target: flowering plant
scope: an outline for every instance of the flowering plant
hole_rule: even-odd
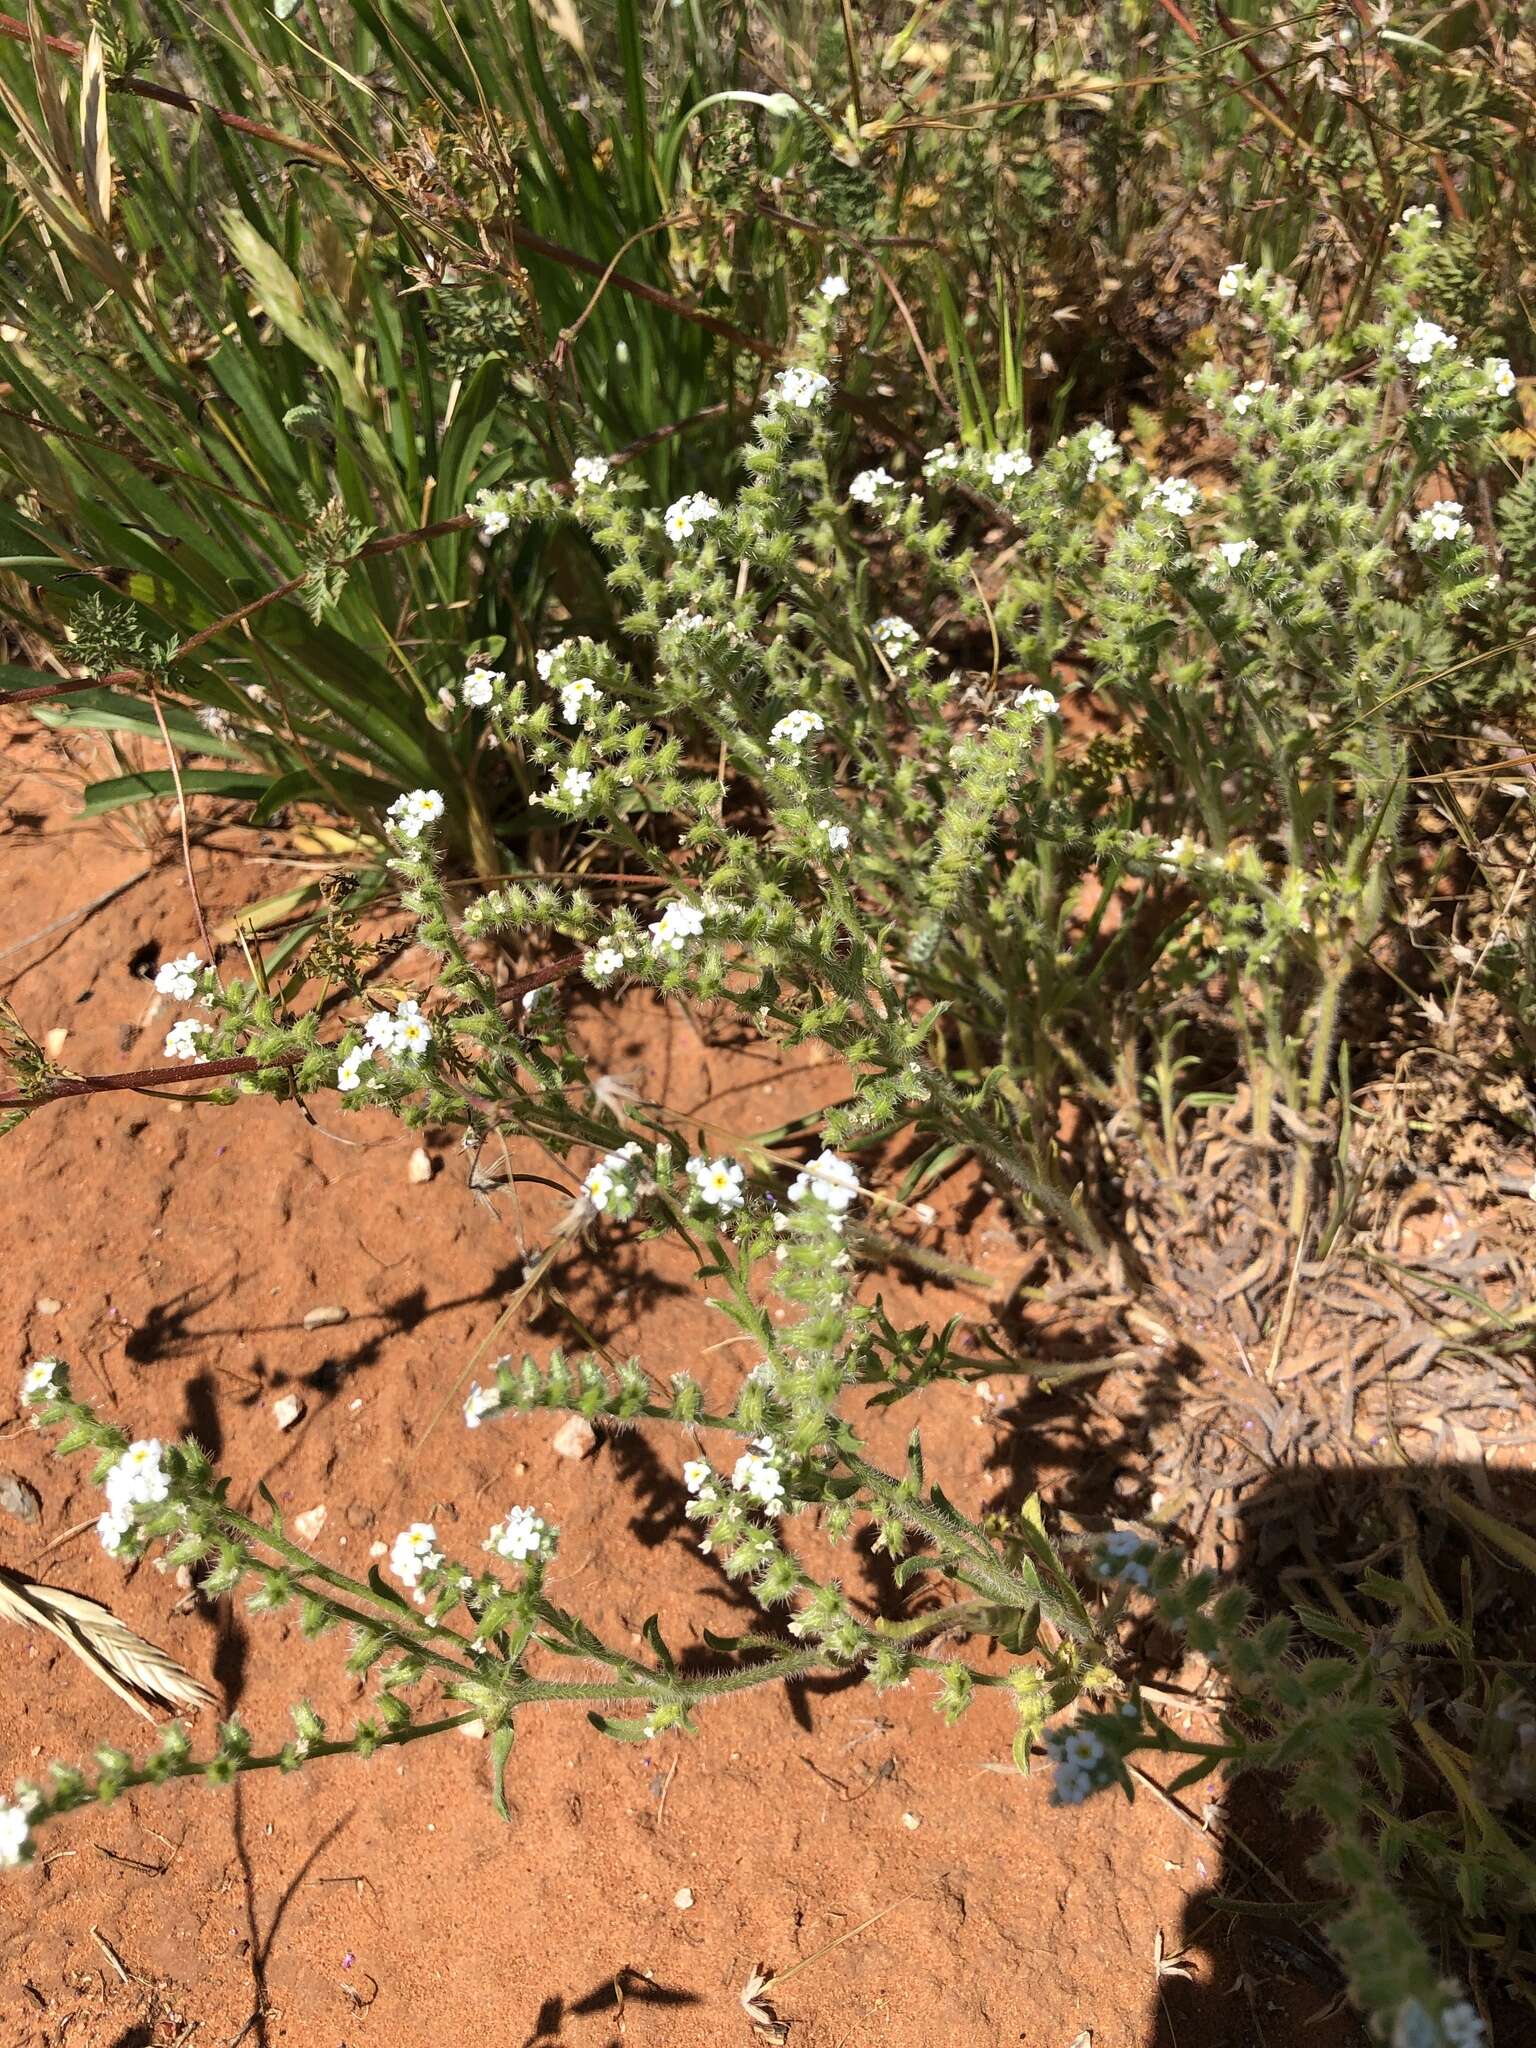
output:
[[[1234,266],[1222,280],[1226,353],[1193,376],[1211,475],[1180,474],[1096,424],[1041,450],[939,447],[909,476],[897,455],[851,475],[829,399],[845,296],[826,279],[806,307],[795,360],[766,391],[734,502],[692,490],[661,508],[600,454],[574,463],[571,489],[498,481],[472,498],[484,579],[528,523],[575,520],[600,552],[625,621],[623,646],[573,635],[517,667],[502,651],[467,646],[457,713],[515,759],[547,822],[662,888],[609,901],[553,878],[500,886],[453,909],[442,869],[439,792],[407,791],[388,810],[390,864],[436,973],[415,987],[376,987],[334,934],[322,956],[356,1001],[341,1032],[265,978],[224,979],[191,954],[166,969],[166,992],[205,1008],[172,1028],[166,1050],[242,1092],[337,1092],[421,1124],[533,1137],[581,1169],[562,1240],[643,1218],[705,1252],[699,1276],[762,1354],[719,1414],[687,1374],[659,1387],[641,1362],[505,1361],[465,1401],[466,1427],[530,1406],[684,1431],[689,1520],[782,1627],[717,1646],[736,1660],[715,1675],[684,1677],[653,1626],[648,1661],[610,1647],[557,1601],[558,1537],[531,1505],[511,1506],[473,1562],[447,1556],[431,1523],[402,1530],[389,1561],[407,1595],[322,1568],[271,1522],[235,1515],[196,1447],[129,1444],[56,1383],[28,1397],[102,1461],[104,1542],[124,1555],[161,1539],[217,1593],[250,1578],[261,1606],[300,1600],[307,1628],[351,1627],[353,1669],[382,1668],[377,1716],[336,1742],[301,1708],[298,1743],[259,1759],[226,1727],[216,1772],[410,1740],[474,1717],[492,1733],[500,1778],[523,1707],[574,1698],[621,1740],[683,1727],[712,1696],[818,1668],[859,1669],[878,1687],[926,1675],[951,1719],[983,1685],[1010,1690],[1023,1767],[1042,1738],[1060,1804],[1132,1778],[1137,1748],[1191,1756],[1191,1768],[1286,1766],[1330,1830],[1330,1875],[1372,1903],[1335,1930],[1363,2001],[1412,2045],[1472,2038],[1389,1883],[1390,1861],[1362,1820],[1367,1770],[1393,1783],[1392,1714],[1368,1645],[1296,1665],[1284,1627],[1251,1628],[1246,1600],[1123,1530],[1073,1570],[1029,1510],[1001,1532],[961,1516],[925,1477],[919,1431],[898,1475],[870,1462],[848,1396],[863,1386],[890,1402],[957,1368],[946,1332],[897,1331],[853,1293],[854,1262],[871,1237],[860,1204],[908,1198],[963,1152],[1055,1236],[1101,1251],[1113,1240],[1116,1144],[1155,1144],[1143,1098],[1159,1091],[1165,1129],[1182,1113],[1168,1017],[1193,1004],[1243,1073],[1257,1142],[1315,1120],[1334,1090],[1342,994],[1382,924],[1419,885],[1402,860],[1409,731],[1429,750],[1500,605],[1489,553],[1464,508],[1493,452],[1509,368],[1463,348],[1424,308],[1436,225],[1422,209],[1401,225],[1369,321],[1321,332],[1275,279]],[[572,1040],[554,984],[580,979],[601,996],[641,984],[733,1010],[779,1045],[818,1040],[846,1065],[853,1087],[781,1193],[769,1160],[709,1156],[664,1109],[615,1094]],[[1143,1596],[1238,1688],[1224,1741],[1192,1744],[1156,1717],[1117,1663],[1115,1622]],[[790,1543],[799,1516],[843,1543],[862,1525],[936,1601],[911,1621],[863,1617]],[[195,1768],[179,1735],[157,1760],[25,1792],[23,1833],[83,1799]],[[556,939],[565,949],[507,992],[485,960],[492,939]],[[926,1141],[897,1198],[879,1183],[877,1146],[912,1128]],[[1297,1150],[1288,1223],[1303,1239],[1322,1173],[1316,1143]],[[19,1114],[60,1092],[44,1061],[28,1056]],[[1069,1094],[1105,1142],[1071,1151],[1060,1133]],[[404,1695],[432,1676],[455,1712],[427,1722]],[[548,1653],[585,1659],[597,1676],[548,1677]],[[946,1652],[990,1640],[1001,1662]]]

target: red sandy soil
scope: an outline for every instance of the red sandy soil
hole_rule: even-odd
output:
[[[486,1745],[456,1735],[400,1753],[244,1779],[235,1793],[190,1784],[142,1792],[50,1827],[34,1865],[0,1883],[0,2042],[79,2048],[293,2044],[293,2048],[745,2048],[755,2037],[737,1998],[755,1965],[778,1972],[883,1914],[787,1982],[773,2000],[794,2048],[1148,2048],[1160,2035],[1157,1953],[1179,1950],[1187,1899],[1220,1871],[1215,1842],[1154,1797],[1052,1810],[1045,1780],[1007,1770],[1011,1717],[989,1694],[950,1730],[922,1684],[881,1697],[862,1687],[751,1695],[705,1712],[699,1736],[635,1748],[604,1740],[577,1711],[526,1716],[509,1773],[510,1828],[491,1810]],[[265,1102],[226,1108],[120,1095],[46,1108],[3,1143],[10,1222],[0,1293],[9,1369],[58,1350],[92,1399],[136,1433],[197,1433],[247,1502],[263,1480],[289,1514],[327,1507],[317,1552],[355,1571],[409,1519],[430,1518],[467,1556],[511,1503],[528,1500],[563,1532],[551,1589],[613,1640],[635,1640],[653,1610],[675,1649],[751,1625],[743,1598],[700,1553],[680,1510],[680,1440],[664,1429],[605,1443],[581,1464],[554,1455],[547,1415],[464,1431],[457,1413],[468,1363],[561,1206],[539,1186],[489,1208],[469,1193],[464,1155],[445,1137],[429,1185],[407,1178],[413,1140],[389,1122]],[[79,779],[57,745],[17,731],[0,754],[0,852],[6,879],[0,989],[36,1034],[67,1028],[61,1060],[84,1073],[146,1064],[176,1011],[128,963],[150,941],[166,959],[195,941],[176,842],[157,842],[154,872],[104,908],[56,932],[43,929],[146,865],[129,825],[76,823]],[[340,1730],[359,1696],[334,1647],[228,1601],[192,1607],[174,1579],[147,1562],[125,1572],[96,1543],[86,1461],[59,1462],[20,1419],[0,1426],[0,1465],[36,1487],[42,1514],[28,1525],[0,1513],[0,1555],[14,1566],[98,1597],[219,1687],[265,1749],[286,1739],[288,1703],[307,1694]],[[680,1255],[613,1228],[562,1257],[555,1304],[511,1324],[490,1350],[583,1348],[570,1320],[661,1374],[686,1365],[724,1398],[748,1362],[723,1319],[687,1295]],[[706,1047],[690,1019],[637,992],[608,1010],[578,994],[583,1030],[648,1094],[747,1134],[836,1096],[839,1074]],[[150,1733],[52,1639],[7,1631],[0,1697],[0,1785],[106,1742],[142,1749]],[[968,1509],[993,1499],[1030,1446],[960,1386],[922,1397],[927,1468]],[[1222,1956],[1195,1964],[1215,2003],[1177,2044],[1357,2040],[1325,1976],[1263,2029]],[[281,836],[223,831],[240,854],[197,853],[210,918],[293,885]],[[1004,1276],[1022,1262],[1004,1218],[978,1200],[928,1245]],[[983,1293],[928,1300],[889,1269],[872,1278],[895,1312],[987,1316]],[[871,1425],[889,1457],[917,1416],[901,1406]],[[305,1398],[303,1422],[281,1434],[271,1402],[291,1389]],[[306,1332],[306,1311],[335,1304],[349,1320]],[[845,1564],[854,1592],[873,1593],[863,1558]]]

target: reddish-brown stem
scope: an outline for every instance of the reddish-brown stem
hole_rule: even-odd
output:
[[[226,1077],[295,1066],[305,1055],[292,1050],[263,1060],[247,1055],[104,1075],[55,1078],[35,1093],[15,1089],[0,1094],[0,1109],[37,1106],[53,1101],[101,1093],[157,1088],[184,1081],[204,1082]],[[584,955],[572,952],[512,980],[500,994],[501,1003],[515,1001],[534,990],[569,977],[580,969]]]

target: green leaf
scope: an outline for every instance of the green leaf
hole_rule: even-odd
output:
[[[638,1745],[650,1740],[644,1720],[626,1719],[622,1720],[605,1717],[595,1712],[589,1712],[587,1719],[598,1731],[616,1740]]]
[[[362,415],[370,412],[369,401],[351,363],[334,340],[320,330],[307,315],[305,291],[298,278],[278,254],[237,210],[229,207],[220,218],[233,253],[254,284],[261,305],[272,325],[319,367],[331,375],[348,410]]]
[[[93,817],[133,804],[176,795],[175,781],[168,770],[148,770],[87,785],[82,816]],[[270,778],[264,774],[239,771],[190,769],[180,772],[183,793],[258,798],[268,789]]]
[[[500,1819],[510,1822],[511,1817],[505,1797],[505,1773],[515,1740],[515,1727],[510,1720],[494,1729],[491,1735],[490,1761],[493,1806]]]

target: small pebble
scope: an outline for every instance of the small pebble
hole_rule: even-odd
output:
[[[674,1897],[674,1906],[681,1911],[686,1911],[692,1908],[694,1904],[694,1896],[690,1888],[685,1886],[677,1891]]]
[[[0,1473],[0,1511],[25,1524],[36,1523],[40,1517],[40,1496],[27,1480],[13,1472]]]
[[[45,1296],[39,1296],[34,1304],[36,1312],[40,1315],[47,1317],[57,1316],[61,1312],[62,1304],[58,1299]]]
[[[430,1154],[422,1147],[416,1147],[410,1155],[407,1167],[407,1178],[413,1184],[424,1184],[432,1180],[435,1170],[435,1162]]]
[[[305,1411],[304,1403],[298,1395],[289,1394],[281,1397],[272,1403],[273,1418],[280,1430],[289,1430],[301,1419]]]
[[[590,1422],[582,1415],[570,1415],[551,1439],[551,1450],[565,1459],[580,1460],[592,1455],[597,1445],[597,1435]]]
[[[303,1318],[303,1326],[307,1330],[342,1324],[349,1319],[349,1311],[343,1306],[318,1306],[307,1312]]]
[[[300,1540],[306,1543],[311,1543],[316,1540],[324,1527],[327,1517],[327,1508],[322,1504],[294,1518],[293,1527]]]
[[[54,1027],[45,1033],[44,1048],[49,1061],[57,1061],[61,1055],[69,1034],[67,1027]]]
[[[916,1831],[921,1825],[920,1817],[910,1812],[904,1812],[901,1817],[903,1826],[910,1831]]]

